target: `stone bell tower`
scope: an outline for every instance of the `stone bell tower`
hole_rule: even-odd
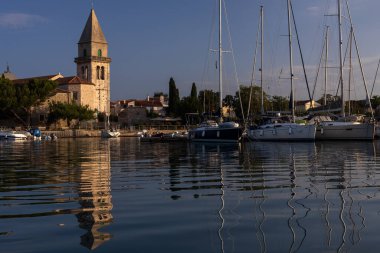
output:
[[[77,66],[77,76],[94,84],[96,90],[94,99],[98,112],[102,112],[108,115],[110,114],[110,68],[111,58],[108,57],[108,45],[93,8],[91,11],[82,34],[78,43],[78,57],[74,59]]]

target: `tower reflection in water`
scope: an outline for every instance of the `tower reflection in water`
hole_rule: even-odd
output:
[[[82,245],[92,250],[98,247],[102,244],[111,239],[112,235],[106,232],[102,232],[101,229],[111,223],[113,219],[111,212],[113,206],[111,201],[112,197],[111,192],[111,180],[110,151],[110,140],[106,140],[101,142],[94,142],[90,144],[89,150],[95,150],[80,166],[78,194],[79,196],[80,212],[76,214],[77,219],[81,228],[87,231],[86,233],[81,236],[81,245]]]

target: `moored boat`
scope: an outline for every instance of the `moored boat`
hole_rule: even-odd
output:
[[[302,124],[296,123],[295,116],[294,86],[293,60],[292,37],[292,27],[290,22],[291,18],[291,4],[290,0],[288,0],[287,3],[288,25],[289,39],[289,51],[290,85],[290,100],[292,112],[291,118],[286,122],[280,122],[276,121],[267,123],[257,126],[252,126],[248,131],[248,137],[250,140],[261,141],[314,141],[316,132],[316,125],[312,124],[308,125],[303,123]],[[264,114],[263,101],[263,94],[261,97],[261,113]],[[262,28],[260,32],[263,32]],[[264,45],[261,43],[261,47]],[[263,39],[263,34],[261,36]],[[261,80],[262,83],[262,77]]]
[[[219,87],[219,123],[211,120],[206,121],[202,123],[196,128],[190,130],[187,138],[191,141],[208,142],[217,142],[221,143],[238,142],[240,141],[243,133],[243,130],[238,123],[234,122],[223,122],[223,61],[223,53],[225,52],[222,46],[222,8],[223,10],[222,0],[219,0],[219,25],[218,54],[218,66],[219,81],[218,79]]]
[[[0,131],[0,138],[9,139],[27,139],[28,137],[26,133],[24,133],[16,131]]]
[[[106,130],[102,130],[101,133],[101,137],[106,138],[116,138],[120,136],[120,132],[112,129],[104,129]]]
[[[314,141],[316,133],[316,125],[305,125],[293,123],[276,123],[272,124],[267,124],[249,128],[248,136],[251,140],[266,141]]]
[[[198,127],[189,131],[188,137],[190,141],[207,142],[238,142],[240,141],[243,133],[243,130],[238,123],[232,122],[226,122],[218,124],[214,121],[208,121],[203,123]]]
[[[318,124],[316,135],[316,140],[373,140],[375,135],[375,123],[346,122],[332,121],[325,121],[327,122],[322,122]]]

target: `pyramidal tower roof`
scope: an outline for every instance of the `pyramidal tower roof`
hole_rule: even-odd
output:
[[[106,44],[107,42],[96,15],[94,9],[91,9],[91,12],[87,20],[86,24],[79,41],[79,44],[93,42],[104,43]]]

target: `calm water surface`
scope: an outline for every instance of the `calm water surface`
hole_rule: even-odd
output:
[[[89,252],[183,252],[378,252],[378,242],[380,238],[380,158],[380,142],[259,143],[252,143],[244,146],[234,145],[172,143],[140,143],[138,139],[122,138],[118,140],[81,139],[61,139],[56,142],[18,142],[0,141],[0,252]]]

